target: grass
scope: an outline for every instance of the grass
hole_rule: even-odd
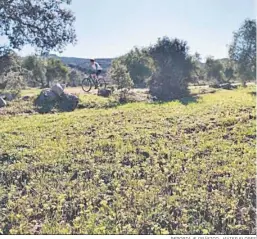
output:
[[[28,88],[30,89],[22,90],[21,95],[22,96],[33,96],[38,95],[41,91],[41,89],[37,88]]]
[[[20,94],[22,98],[23,96],[29,96],[29,100],[26,101],[19,98],[12,101],[8,102],[8,107],[0,108],[0,115],[15,115],[34,114],[38,114],[38,109],[34,106],[34,101],[39,93],[40,93],[40,89],[29,89],[27,90],[22,90]],[[75,93],[79,98],[78,109],[104,109],[117,107],[121,104],[119,100],[120,96],[118,91],[108,98],[101,97],[94,94]],[[137,102],[144,101],[144,102],[148,101],[147,94],[139,92],[139,93],[133,92],[129,94],[127,101],[130,102]],[[64,91],[69,92],[77,92],[79,88],[68,88]],[[61,111],[55,108],[51,110],[51,114],[52,113],[60,112]]]
[[[96,95],[96,91],[95,94],[89,94],[84,93],[80,87],[70,87],[65,89],[65,92],[76,94],[79,98],[79,102],[78,109],[104,109],[116,107],[121,105],[119,98],[120,98],[118,90],[111,97],[107,98],[101,97]],[[21,97],[28,96],[31,98],[27,101],[25,101],[18,98],[14,101],[8,102],[8,107],[2,108],[0,110],[0,115],[16,115],[33,114],[37,114],[38,112],[37,108],[34,105],[34,101],[37,95],[39,95],[42,89],[32,88],[30,89],[21,90],[20,95]],[[188,97],[181,100],[182,104],[186,104],[193,101],[196,101],[197,95],[204,94],[213,93],[217,90],[211,88],[205,89],[200,88],[202,87],[195,87],[190,90],[193,97]],[[127,97],[127,102],[145,102],[149,101],[147,93],[138,91],[131,91]],[[51,112],[54,113],[59,110],[54,108]]]
[[[252,88],[229,91],[225,90],[201,96],[195,100],[184,104],[180,101],[158,104],[136,103],[119,106],[113,108],[97,107],[93,109],[79,109],[73,112],[41,115],[12,115],[8,113],[0,117],[0,229],[3,234],[255,234],[256,202],[255,133],[256,117],[255,96]],[[109,100],[91,96],[85,96],[91,99],[93,105],[102,105],[109,104]],[[85,102],[90,99],[84,98]]]

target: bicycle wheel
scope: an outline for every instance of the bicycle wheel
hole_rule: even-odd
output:
[[[98,78],[98,87],[100,88],[104,88],[105,89],[107,84],[106,83],[106,82],[104,78],[100,78],[99,80]]]
[[[84,78],[82,82],[82,87],[83,91],[88,92],[91,90],[92,86],[92,82],[91,78]]]

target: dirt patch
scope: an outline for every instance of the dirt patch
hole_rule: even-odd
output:
[[[66,88],[65,91],[65,92],[75,94],[97,94],[98,90],[96,89],[91,89],[91,91],[89,92],[84,92],[82,88],[80,87],[68,87],[70,88]],[[131,89],[131,92],[139,93],[143,93],[147,94],[149,90],[146,88],[141,88],[143,89],[139,88],[141,89]]]

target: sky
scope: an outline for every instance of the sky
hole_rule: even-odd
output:
[[[188,42],[190,49],[190,53],[198,52],[204,57],[211,55],[217,58],[223,58],[228,56],[228,45],[232,40],[233,35],[232,32],[237,30],[246,18],[256,18],[255,9],[256,5],[255,0],[73,0],[70,7],[76,17],[75,27],[78,42],[75,46],[69,45],[63,53],[57,55],[64,56],[90,58],[110,58],[119,56],[126,53],[135,46],[141,47],[150,45],[155,43],[159,37],[167,36],[173,38],[177,37]],[[33,50],[29,47],[25,47],[20,54],[25,55],[30,54]]]

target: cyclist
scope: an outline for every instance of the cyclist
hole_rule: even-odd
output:
[[[99,63],[94,60],[96,59],[90,59],[91,67],[94,69],[96,77],[98,78],[98,77],[101,73],[102,72],[102,68]]]

